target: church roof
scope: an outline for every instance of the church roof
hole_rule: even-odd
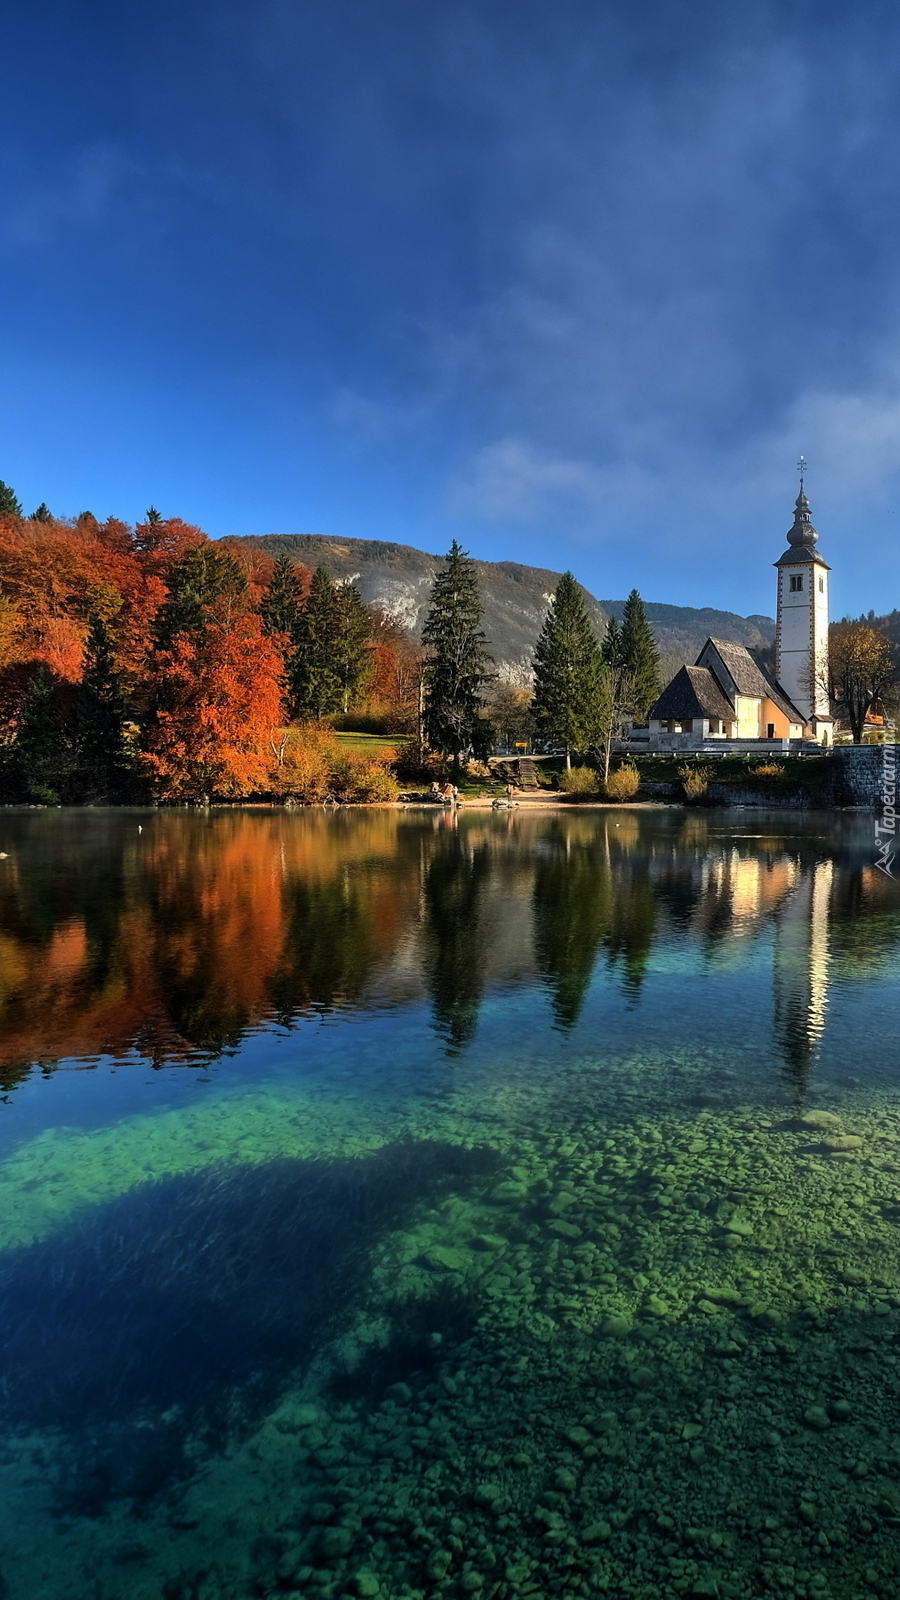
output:
[[[801,712],[790,700],[777,680],[751,656],[746,647],[737,643],[709,638],[698,660],[702,660],[711,644],[731,678],[738,695],[771,699],[792,722],[804,724],[806,720]]]
[[[706,668],[683,666],[669,683],[649,712],[649,718],[657,720],[676,720],[711,717],[725,721],[733,720],[734,710],[712,672]]]

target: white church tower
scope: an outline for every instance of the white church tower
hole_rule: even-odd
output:
[[[827,687],[828,636],[829,620],[828,579],[830,568],[816,548],[818,535],[811,523],[809,502],[804,491],[805,461],[800,457],[800,492],[796,501],[794,524],[788,533],[789,548],[776,563],[778,579],[775,676],[789,698],[801,712],[810,726],[813,737],[823,744],[831,743],[833,720],[830,715]]]

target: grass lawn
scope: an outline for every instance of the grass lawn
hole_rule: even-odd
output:
[[[377,758],[392,757],[398,753],[406,741],[406,735],[389,735],[336,731],[334,736],[342,748]]]

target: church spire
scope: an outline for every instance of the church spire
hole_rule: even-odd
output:
[[[818,533],[812,525],[810,504],[805,492],[804,481],[808,464],[801,454],[798,464],[800,479],[799,493],[795,503],[794,523],[787,536],[789,544],[800,553],[806,552],[812,555],[814,547],[818,540]]]

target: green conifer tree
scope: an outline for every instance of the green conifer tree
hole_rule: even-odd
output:
[[[294,642],[297,638],[304,601],[296,564],[288,554],[277,557],[270,581],[259,608],[266,632],[270,634],[278,633],[286,635]]]
[[[22,516],[22,508],[12,488],[0,479],[0,514]]]
[[[587,752],[601,740],[607,711],[608,687],[600,647],[586,609],[582,591],[571,572],[561,577],[535,649],[534,662],[535,689],[532,712],[537,728],[564,748],[567,768],[571,765],[571,751]]]
[[[295,715],[313,717],[319,720],[340,711],[343,701],[343,687],[338,656],[338,645],[341,628],[341,606],[338,589],[327,570],[321,566],[316,569],[300,619],[296,647],[290,667],[290,697]]]
[[[73,720],[74,741],[78,759],[79,784],[84,794],[120,797],[133,786],[136,774],[133,753],[125,730],[128,713],[127,699],[121,675],[116,666],[108,626],[102,617],[96,615],[92,618],[85,648],[83,676],[76,695]]]
[[[295,563],[289,555],[284,554],[277,558],[269,584],[260,604],[259,609],[265,632],[281,636],[281,653],[284,666],[282,682],[285,705],[290,716],[295,715],[293,675],[293,665],[301,634],[304,599]]]
[[[637,589],[632,589],[625,604],[620,636],[621,642],[622,664],[630,679],[631,691],[631,712],[636,722],[643,722],[650,708],[660,695],[659,656],[651,627],[647,619],[643,602]]]
[[[355,583],[340,585],[338,592],[339,633],[337,643],[337,664],[342,690],[342,710],[346,713],[361,693],[371,673],[372,658],[371,653],[372,618]]]
[[[167,578],[168,595],[154,622],[154,638],[158,648],[168,649],[176,633],[196,630],[203,625],[205,608],[224,596],[243,602],[247,589],[246,576],[235,558],[207,543],[192,548],[172,566]]]
[[[161,513],[154,506],[150,506],[146,512],[145,519],[146,524],[152,526],[159,523],[162,519]]]
[[[37,509],[31,515],[29,520],[44,523],[49,523],[54,520],[52,514],[45,502],[41,502]]]
[[[30,799],[56,804],[65,794],[73,763],[71,741],[61,726],[56,683],[50,668],[42,662],[36,670],[24,699],[15,742],[15,757],[20,779]]]
[[[485,637],[480,627],[483,614],[475,563],[455,540],[432,586],[429,609],[422,633],[422,644],[429,653],[424,670],[424,732],[431,747],[451,756],[457,769],[462,751],[479,736],[483,687],[491,675]]]

